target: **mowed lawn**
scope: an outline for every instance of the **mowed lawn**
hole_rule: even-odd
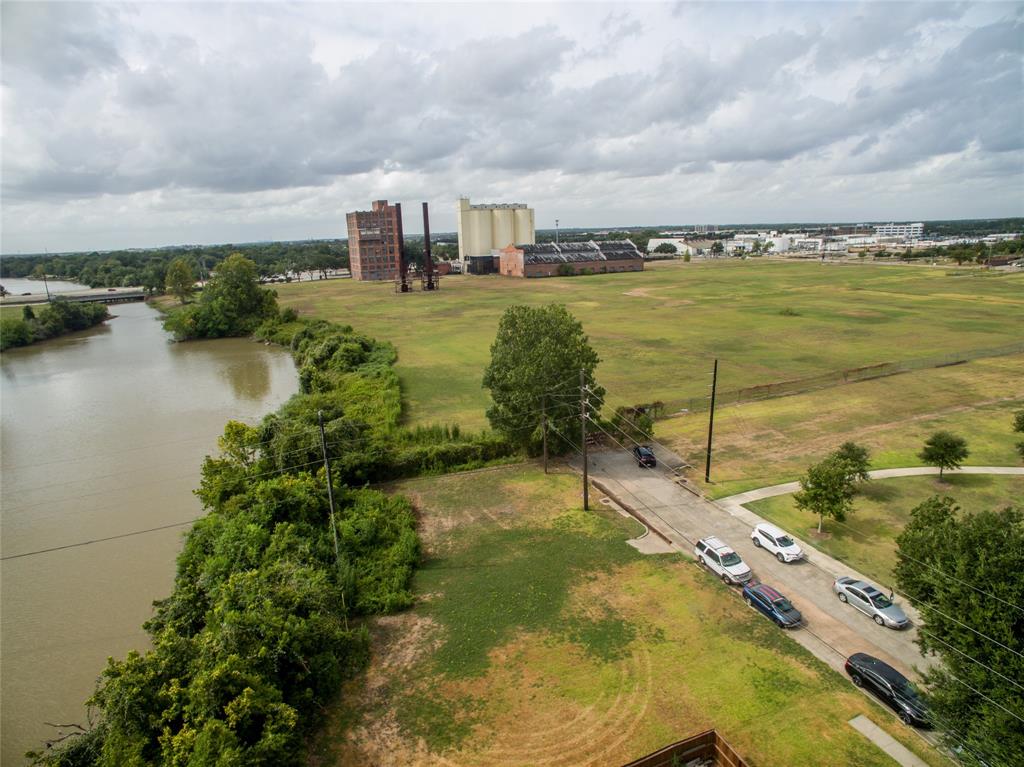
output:
[[[466,427],[483,427],[487,396],[480,383],[501,314],[511,304],[564,303],[581,322],[603,361],[596,372],[613,405],[658,401],[673,403],[708,394],[712,359],[720,358],[719,387],[726,390],[887,361],[924,357],[1019,342],[1024,318],[1024,275],[937,268],[864,265],[830,265],[752,260],[708,263],[659,262],[639,273],[525,280],[497,277],[452,276],[444,278],[439,292],[395,295],[392,285],[333,280],[276,286],[282,304],[308,314],[352,325],[360,331],[396,344],[409,422],[456,422]]]
[[[1020,506],[1024,495],[1024,476],[978,475],[949,475],[940,482],[937,477],[927,476],[873,480],[861,484],[854,500],[854,510],[842,525],[826,518],[823,529],[826,537],[816,537],[817,517],[797,510],[792,495],[777,496],[747,504],[751,510],[887,586],[893,586],[892,569],[896,562],[896,538],[909,520],[912,508],[933,495],[949,496],[956,500],[963,513],[975,513],[987,510],[998,510],[1011,505]]]
[[[640,527],[597,504],[591,513],[578,509],[578,478],[566,472],[546,476],[533,465],[402,482],[393,488],[413,498],[420,517],[426,559],[415,580],[417,603],[409,612],[373,621],[374,653],[368,672],[345,687],[314,747],[313,765],[368,765],[523,766],[616,765],[708,728],[715,728],[752,764],[870,767],[893,764],[888,757],[846,723],[857,714],[866,714],[930,764],[944,764],[940,756],[886,711],[760,616],[744,607],[738,596],[680,555],[642,556],[625,543]]]
[[[703,486],[711,496],[720,497],[797,479],[811,465],[850,439],[869,448],[872,469],[923,465],[917,455],[933,431],[946,429],[966,438],[970,452],[966,465],[1022,465],[1014,444],[1023,436],[1012,431],[1013,412],[1024,408],[1024,354],[971,361],[961,365],[912,372],[796,395],[718,408],[715,419],[712,484]],[[655,435],[695,467],[689,474],[703,485],[708,416],[707,412],[657,421]]]

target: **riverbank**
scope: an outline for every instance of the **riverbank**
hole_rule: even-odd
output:
[[[111,317],[106,305],[97,303],[75,303],[58,300],[37,309],[29,306],[23,307],[4,307],[0,313],[0,351],[29,345],[77,331],[85,330],[100,324]]]
[[[151,643],[141,624],[153,616],[152,602],[169,594],[186,524],[204,513],[193,491],[200,483],[203,457],[215,453],[226,420],[254,424],[288,400],[298,389],[296,370],[288,350],[239,338],[176,344],[161,327],[161,316],[144,303],[127,303],[112,309],[116,317],[93,328],[3,353],[0,400],[2,453],[0,540],[2,562],[0,659],[2,663],[2,765],[24,765],[23,753],[58,733],[43,722],[86,722],[85,702],[109,656],[122,659],[131,650],[145,651]],[[31,552],[71,545],[67,549],[37,554]]]

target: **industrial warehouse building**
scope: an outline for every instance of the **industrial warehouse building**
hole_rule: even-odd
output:
[[[475,257],[491,255],[492,251],[516,244],[535,244],[534,210],[521,203],[471,205],[469,198],[459,198],[457,208],[458,234],[458,255],[464,271],[467,271],[467,261]]]
[[[642,271],[644,267],[643,256],[630,240],[617,241],[529,244],[509,246],[499,250],[499,273],[504,276],[515,277],[546,277],[579,274],[593,274]]]
[[[347,213],[348,239],[352,279],[361,280],[394,280],[399,274],[402,243],[401,205],[389,205],[386,199],[373,201],[371,211],[356,211]]]

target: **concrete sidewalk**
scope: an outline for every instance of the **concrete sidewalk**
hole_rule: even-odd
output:
[[[857,730],[897,762],[904,767],[927,767],[926,763],[897,741],[888,733],[864,715],[859,715],[848,722],[850,725]]]
[[[725,506],[741,505],[766,498],[792,493],[799,490],[799,482],[790,482],[757,489],[719,499],[716,502]],[[934,467],[907,467],[875,470],[869,471],[869,476],[873,479],[882,479],[915,476],[938,475],[940,471]],[[1024,467],[996,466],[965,466],[958,469],[945,471],[945,474],[987,474],[1024,476]]]

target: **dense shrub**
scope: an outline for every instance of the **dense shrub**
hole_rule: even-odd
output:
[[[5,350],[12,347],[24,346],[30,344],[34,339],[32,328],[25,320],[12,317],[6,317],[0,320],[0,350]]]
[[[68,332],[87,329],[109,318],[109,312],[104,304],[70,302],[59,298],[35,312],[27,305],[21,319],[7,317],[0,321],[0,350],[16,346],[22,346],[61,335]]]

